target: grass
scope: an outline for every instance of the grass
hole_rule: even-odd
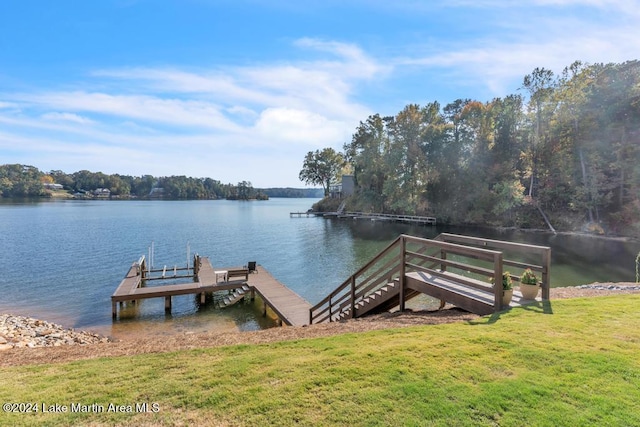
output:
[[[0,413],[0,425],[121,425],[318,425],[535,426],[640,426],[640,357],[640,294],[608,297],[553,301],[550,306],[529,306],[468,323],[425,326],[251,346],[246,345],[158,354],[0,369],[0,402],[34,402],[38,405],[99,404],[106,409],[101,413]],[[107,412],[108,404],[132,405],[145,402],[157,404],[158,412],[134,413]]]

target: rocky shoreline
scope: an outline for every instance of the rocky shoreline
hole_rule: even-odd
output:
[[[623,286],[616,284],[600,284],[596,283],[596,284],[585,285],[581,285],[574,287],[577,289],[591,289],[595,290],[616,291],[640,291],[640,285],[629,285]]]
[[[84,345],[109,342],[109,338],[83,331],[77,331],[73,329],[66,329],[59,325],[41,320],[28,317],[5,314],[0,314],[0,351],[15,348],[57,347],[71,345]]]

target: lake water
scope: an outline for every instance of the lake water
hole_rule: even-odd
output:
[[[640,250],[640,244],[589,237],[466,228],[425,227],[367,221],[333,220],[313,217],[291,218],[288,212],[307,211],[316,199],[276,199],[261,202],[220,201],[0,201],[0,312],[33,316],[72,327],[118,337],[140,334],[168,334],[212,330],[251,330],[274,326],[274,319],[261,317],[258,303],[217,309],[211,304],[199,305],[195,296],[174,297],[172,313],[165,316],[163,299],[147,300],[123,312],[124,318],[112,322],[110,298],[131,264],[148,251],[153,241],[155,252],[155,267],[185,266],[187,260],[187,244],[191,252],[209,257],[214,267],[238,266],[254,260],[265,267],[275,277],[314,305],[401,233],[433,238],[442,231],[552,246],[552,286],[566,286],[602,281],[635,281],[635,257]],[[429,307],[438,305],[427,297],[415,302],[420,306]]]

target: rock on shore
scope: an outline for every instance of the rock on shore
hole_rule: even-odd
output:
[[[66,329],[59,325],[29,317],[17,316],[6,314],[0,314],[0,351],[13,348],[28,347],[32,348],[39,347],[55,347],[65,345],[77,345],[92,344],[104,342],[108,342],[109,338],[83,331],[76,331],[73,329]]]
[[[588,285],[580,285],[575,287],[578,289],[590,289],[610,291],[640,291],[640,285],[626,285],[622,286],[614,283],[606,284],[595,283]]]

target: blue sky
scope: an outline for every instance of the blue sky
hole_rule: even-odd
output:
[[[83,169],[132,175],[212,177],[226,183],[250,180],[255,187],[304,186],[297,178],[306,152],[330,146],[339,151],[358,125],[371,114],[394,115],[409,103],[441,102],[442,106],[459,98],[472,98],[483,102],[517,92],[524,76],[539,66],[558,72],[576,60],[595,64],[640,59],[640,0],[529,0],[515,1],[475,0],[422,1],[414,0],[321,1],[213,0],[55,0],[7,0],[0,2],[0,163],[24,163],[46,171],[57,169],[70,173]]]

